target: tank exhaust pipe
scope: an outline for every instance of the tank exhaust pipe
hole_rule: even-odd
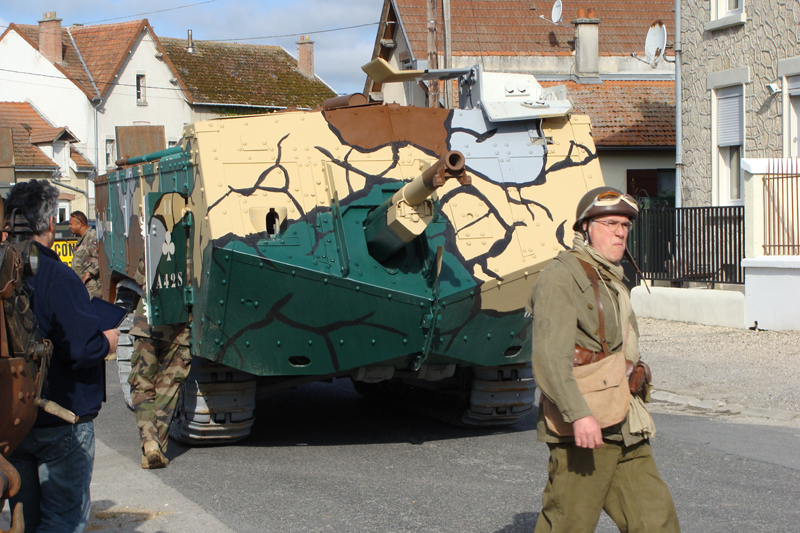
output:
[[[449,151],[417,177],[398,191],[388,200],[369,214],[365,224],[365,234],[370,255],[378,261],[383,262],[416,238],[423,232],[434,216],[434,205],[430,198],[436,190],[444,186],[448,179],[456,178],[462,186],[471,185],[471,177],[466,173],[464,155],[458,151]]]

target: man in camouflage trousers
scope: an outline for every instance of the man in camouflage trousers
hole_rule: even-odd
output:
[[[142,469],[165,468],[169,462],[164,455],[167,449],[169,429],[177,404],[180,387],[187,379],[191,364],[191,355],[189,345],[190,336],[187,324],[151,326],[144,315],[144,305],[141,301],[135,313],[132,328],[128,334],[134,337],[130,376],[128,381],[131,386],[131,395],[137,423],[140,433],[142,452]],[[143,261],[140,261],[140,274],[143,270]],[[145,278],[141,275],[142,285]]]
[[[75,211],[70,214],[69,228],[72,233],[80,237],[73,256],[71,267],[81,279],[89,293],[90,297],[102,298],[102,291],[99,279],[99,270],[97,248],[97,235],[95,230],[89,226],[86,215],[80,211]]]

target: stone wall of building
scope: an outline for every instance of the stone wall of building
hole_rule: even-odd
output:
[[[744,85],[745,105],[745,132],[743,158],[783,157],[782,123],[783,119],[782,99],[780,94],[770,95],[766,87],[769,82],[781,85],[777,69],[779,60],[800,56],[800,5],[794,0],[743,0],[746,23],[718,30],[706,31],[705,27],[710,19],[712,0],[698,2],[683,0],[681,4],[682,92],[682,141],[683,145],[682,204],[687,207],[712,205],[712,159],[715,153],[712,144],[712,93],[707,87],[707,78],[710,73],[749,66],[749,83]]]

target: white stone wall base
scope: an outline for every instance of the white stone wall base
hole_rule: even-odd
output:
[[[775,256],[744,259],[741,263],[745,270],[745,324],[752,327],[757,320],[759,330],[800,330],[800,260],[800,256]]]
[[[745,297],[740,291],[730,291],[703,289],[694,289],[659,287],[650,287],[650,295],[644,286],[637,286],[631,292],[632,305],[637,317],[655,318],[676,321],[689,322],[709,325],[731,327],[743,329],[748,324],[745,320]]]

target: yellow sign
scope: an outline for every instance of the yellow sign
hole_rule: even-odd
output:
[[[70,267],[78,240],[56,240],[53,246],[53,249],[58,255],[63,263]]]

